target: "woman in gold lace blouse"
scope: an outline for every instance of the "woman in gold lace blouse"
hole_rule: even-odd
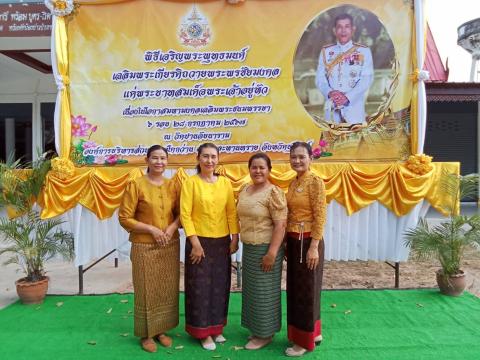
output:
[[[295,142],[290,149],[290,162],[292,169],[296,171],[297,176],[290,184],[287,195],[288,210],[287,231],[287,308],[288,338],[294,345],[286,349],[286,356],[301,356],[307,351],[313,351],[316,343],[321,341],[320,299],[323,273],[324,249],[323,232],[326,216],[326,195],[323,180],[308,170],[312,157],[312,150],[309,144],[302,142]]]
[[[130,182],[127,187],[119,210],[119,222],[130,233],[132,270],[134,291],[134,335],[140,337],[142,348],[149,352],[156,352],[155,337],[164,346],[170,347],[173,340],[164,333],[176,327],[179,320],[179,235],[177,230],[179,225],[179,207],[180,185],[176,180],[167,180],[163,176],[168,160],[168,155],[166,149],[159,145],[154,145],[148,149],[146,160],[148,165],[147,174]]]
[[[270,183],[268,179],[271,168],[271,161],[265,153],[257,153],[250,158],[248,163],[250,175],[253,183],[242,188],[239,194],[237,208],[241,228],[240,232],[243,245],[243,269],[242,278],[243,282],[242,297],[242,317],[241,324],[251,332],[251,336],[245,348],[249,350],[254,350],[262,348],[271,342],[273,335],[281,329],[281,282],[283,253],[282,243],[284,235],[287,213],[287,209],[285,196],[281,189]]]

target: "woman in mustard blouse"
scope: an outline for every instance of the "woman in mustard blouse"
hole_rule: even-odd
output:
[[[164,346],[170,347],[173,340],[164,333],[169,330],[176,327],[179,321],[178,309],[179,291],[179,235],[177,230],[179,225],[178,211],[180,187],[177,181],[165,179],[163,175],[168,161],[168,154],[165,148],[159,145],[154,145],[148,149],[146,160],[148,167],[147,174],[130,182],[127,187],[119,211],[119,222],[130,233],[132,270],[134,291],[134,335],[140,337],[142,348],[149,352],[156,352],[155,338]]]
[[[270,157],[263,153],[257,153],[250,158],[248,164],[253,185],[247,185],[239,192],[237,209],[241,227],[241,240],[243,244],[242,301],[242,317],[241,324],[251,332],[250,338],[245,347],[248,351],[262,348],[271,342],[274,334],[281,330],[281,287],[282,265],[284,254],[282,244],[284,236],[287,214],[287,206],[285,196],[281,189],[270,183],[269,178],[271,167]]]
[[[326,197],[324,184],[322,179],[310,172],[309,168],[312,158],[312,150],[309,144],[302,142],[295,142],[290,149],[290,163],[297,176],[290,184],[287,195],[288,212],[287,225],[287,312],[288,338],[294,345],[286,349],[286,356],[301,356],[307,351],[313,351],[316,343],[321,341],[320,299],[323,273],[324,249],[323,232],[326,216]]]
[[[195,338],[200,339],[204,350],[216,350],[215,342],[224,342],[223,331],[227,318],[231,279],[231,254],[238,250],[238,222],[232,186],[228,179],[215,173],[215,169],[219,160],[218,148],[213,143],[205,143],[198,148],[197,161],[197,174],[185,180],[182,186],[180,206],[181,220],[187,239],[185,250],[185,303],[186,331]]]

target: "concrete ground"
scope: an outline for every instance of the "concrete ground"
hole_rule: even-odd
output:
[[[365,288],[389,287],[393,286],[392,276],[393,272],[385,263],[367,262],[328,262],[325,267],[324,288],[367,287]],[[84,294],[101,294],[119,292],[132,292],[131,277],[131,265],[129,260],[119,261],[119,267],[115,268],[113,258],[107,258],[88,271],[84,275]],[[72,263],[67,263],[52,259],[46,266],[47,274],[50,278],[48,294],[65,294],[72,295],[77,294],[79,289],[78,270]],[[15,280],[23,276],[16,265],[2,265],[8,256],[2,255],[0,259],[0,309],[17,300],[15,285]],[[403,282],[405,287],[428,286],[434,286],[434,279],[423,282],[413,279],[407,279],[411,269],[415,270],[424,268],[431,272],[432,267],[438,264],[413,263],[409,262],[401,264],[401,287]],[[350,273],[357,277],[359,273],[359,266],[361,269],[362,279],[347,278],[339,279],[335,277],[334,273],[338,274],[337,270],[343,273]],[[468,261],[473,261],[473,270],[480,274],[480,256],[475,255],[473,259],[467,259],[467,268],[469,264]],[[429,222],[433,223],[441,221],[441,216],[432,209],[427,215]],[[476,207],[469,204],[462,206],[462,213],[471,214],[479,211]],[[478,280],[476,286],[480,283],[480,279],[473,279],[472,281]],[[236,279],[232,277],[232,284]],[[382,276],[386,277],[383,281]]]

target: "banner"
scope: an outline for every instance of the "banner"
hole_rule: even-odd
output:
[[[405,159],[410,155],[411,134],[410,109],[417,102],[412,97],[412,52],[414,15],[412,2],[403,0],[360,0],[351,5],[332,0],[290,0],[276,1],[248,0],[235,6],[225,1],[196,1],[138,0],[100,5],[80,4],[65,22],[67,35],[63,45],[68,51],[68,73],[71,129],[70,148],[70,159],[78,166],[143,164],[146,150],[150,145],[161,144],[169,150],[170,164],[187,165],[196,163],[196,149],[202,142],[213,142],[220,147],[222,164],[244,162],[255,152],[265,151],[275,160],[287,160],[290,143],[307,140],[314,148],[314,157],[327,161],[393,161]]]

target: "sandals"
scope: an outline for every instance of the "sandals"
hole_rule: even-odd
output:
[[[157,337],[157,339],[161,345],[168,348],[172,346],[173,342],[172,338],[164,334],[159,334]]]
[[[249,337],[249,342],[246,344],[244,348],[248,350],[257,350],[262,348],[266,346],[272,342],[272,337],[265,338],[261,338],[253,336]]]
[[[208,338],[201,339],[201,344],[204,350],[213,351],[216,349],[216,345],[211,336],[206,337]]]
[[[213,338],[214,342],[219,343],[225,343],[227,341],[225,337],[221,334],[219,335],[218,335],[214,337]]]
[[[153,353],[157,352],[157,346],[156,344],[152,338],[142,338],[140,342],[143,350],[147,352]]]
[[[288,347],[285,351],[285,355],[291,357],[299,357],[304,355],[307,351],[306,349],[297,345],[292,346],[294,347]]]

